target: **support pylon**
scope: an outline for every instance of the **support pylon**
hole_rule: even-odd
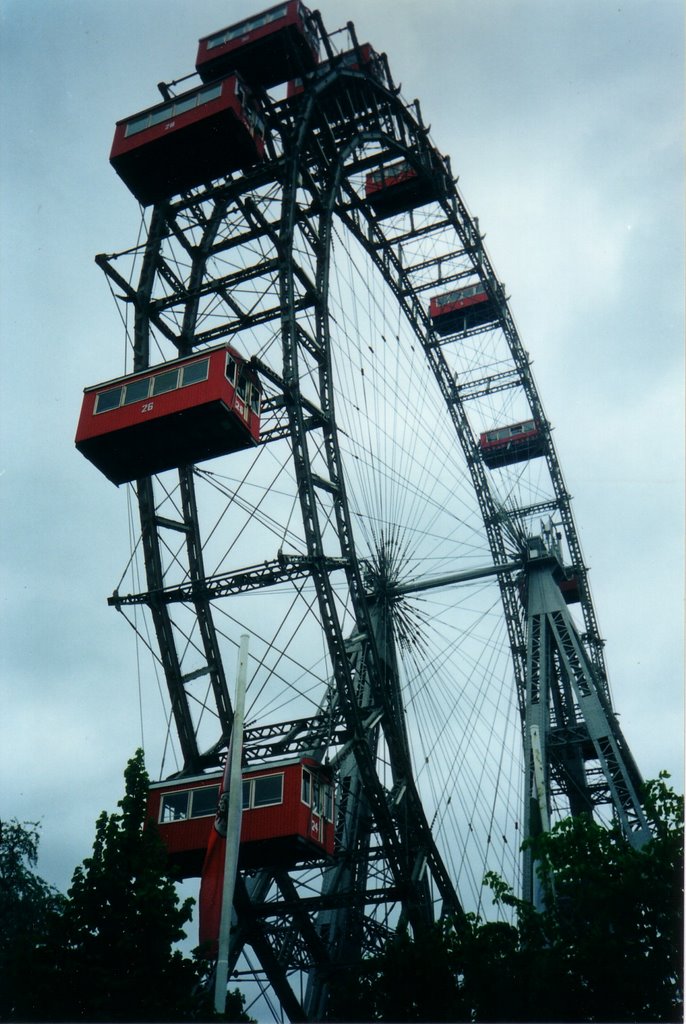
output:
[[[524,838],[549,829],[557,814],[591,813],[607,804],[633,846],[642,846],[652,835],[640,801],[641,778],[608,699],[601,687],[559,585],[564,573],[554,544],[545,530],[542,536],[529,538],[522,585],[527,609],[527,679],[524,718],[525,787]],[[542,895],[530,849],[524,853],[523,897],[540,907]]]

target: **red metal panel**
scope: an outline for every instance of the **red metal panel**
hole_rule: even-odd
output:
[[[283,776],[283,799],[280,804],[243,811],[242,841],[248,842],[295,835],[307,836],[307,823],[309,816],[309,808],[301,801],[301,790],[302,770],[301,761],[281,769]],[[256,778],[274,773],[273,769],[265,769],[265,771],[245,773],[243,779]]]
[[[457,292],[454,301],[440,304],[440,300],[443,296],[435,296],[431,298],[429,313],[432,319],[439,319],[456,311],[463,309],[489,301],[489,297],[484,289],[476,293],[466,296],[461,296]]]
[[[199,404],[218,399],[223,400],[229,407],[233,407],[234,390],[225,377],[224,370],[226,348],[222,348],[194,358],[160,365],[139,373],[126,376],[86,390],[76,437],[77,442],[107,432],[124,429],[142,422],[162,418]],[[123,405],[108,411],[96,413],[95,406],[98,395],[119,386],[157,376],[175,369],[182,369],[189,364],[201,361],[208,358],[209,364],[208,378],[128,405]]]
[[[283,774],[283,798],[280,804],[244,809],[242,814],[240,864],[246,867],[269,865],[291,866],[310,859],[332,854],[334,846],[334,824],[313,813],[310,807],[302,801],[302,765],[306,765],[312,773],[331,781],[327,773],[322,775],[321,766],[310,758],[292,764],[243,772],[244,781],[269,775]],[[148,815],[155,821],[168,852],[171,864],[183,878],[200,876],[211,831],[214,826],[214,815],[159,823],[161,804],[164,796],[217,784],[221,777],[214,775],[201,780],[151,787],[148,798]]]
[[[243,169],[259,161],[264,154],[264,140],[257,106],[246,87],[241,84],[234,75],[215,84],[221,90],[218,97],[186,111],[174,114],[170,103],[162,103],[118,122],[109,161],[127,186],[144,206],[160,201],[201,183],[238,169]],[[153,120],[168,111],[170,116],[139,131],[127,134],[127,126],[147,115]],[[179,104],[207,91],[208,87],[204,86],[175,98],[174,103]]]
[[[332,822],[322,822],[314,833],[312,827],[313,816],[310,807],[301,800],[303,764],[316,774],[321,773],[321,766],[315,760],[305,759],[279,769],[284,773],[282,804],[243,810],[241,834],[241,862],[250,865],[274,863],[292,864],[325,854],[332,855],[334,846],[334,826]],[[244,780],[274,774],[274,768],[266,768],[259,771],[244,772]]]
[[[388,165],[367,175],[365,182],[365,195],[368,202],[378,216],[382,218],[411,210],[435,200],[439,194],[435,178],[426,174],[420,174],[404,160],[398,163]]]
[[[168,136],[170,132],[177,132],[216,113],[229,109],[241,114],[241,106],[236,97],[236,78],[230,77],[219,83],[221,90],[217,97],[181,113],[173,113],[173,101],[166,101],[155,105],[117,122],[110,157],[115,158]],[[127,128],[133,122],[148,115],[154,116],[170,107],[170,116],[142,130],[127,135]],[[175,98],[177,102],[206,91],[204,87],[194,89]]]
[[[185,852],[206,849],[215,816],[211,815],[182,822],[159,823],[158,828],[170,856]]]
[[[402,165],[389,165],[383,169],[367,174],[365,182],[365,192],[368,197],[379,191],[384,191],[409,180],[417,179],[417,171],[403,161]]]
[[[205,83],[228,73],[238,72],[249,82],[269,87],[292,78],[295,74],[314,68],[318,62],[318,44],[305,22],[306,10],[299,0],[286,1],[256,15],[200,39],[195,68]],[[223,42],[215,43],[223,35],[228,36]],[[269,17],[283,10],[280,17]]]
[[[156,822],[159,820],[160,800],[161,800],[160,791],[152,788],[148,792],[146,804],[146,821],[150,819]]]
[[[174,868],[180,877],[199,877],[208,842],[215,818],[215,812],[198,817],[165,822],[160,821],[162,802],[166,795],[194,791],[208,787],[217,787],[221,782],[221,775],[213,775],[205,778],[188,781],[173,782],[163,787],[151,787],[148,794],[147,809],[148,817],[154,821],[168,853],[170,866]]]
[[[431,297],[429,308],[429,314],[434,328],[439,335],[443,336],[454,332],[464,327],[469,328],[495,321],[498,315],[498,310],[483,287],[474,294],[462,294],[460,289],[456,289],[454,293],[454,299],[445,301],[450,293]],[[470,291],[472,286],[468,286]]]
[[[484,463],[491,469],[517,463],[541,456],[545,453],[545,437],[539,425],[534,422],[530,429],[525,430],[519,433],[494,440],[489,440],[488,435],[491,431],[480,434],[479,446]],[[512,427],[500,428],[504,430],[510,430],[519,425],[513,423]]]
[[[378,55],[369,43],[359,44],[358,50],[353,49],[340,54],[335,58],[334,66],[359,71],[363,65],[366,69],[378,60]],[[296,97],[304,92],[304,83],[302,78],[298,77],[290,80],[287,87],[287,99]],[[308,80],[317,80],[325,76],[331,67],[331,61],[321,63],[308,78]]]
[[[172,362],[86,390],[76,435],[76,447],[110,479],[117,484],[186,464],[196,462],[252,446],[259,440],[259,416],[243,402],[225,375],[227,351],[241,368],[242,360],[232,349],[223,346],[189,359]],[[183,385],[162,394],[150,395],[128,405],[120,405],[107,411],[95,412],[98,395],[107,395],[118,388],[160,377],[204,360],[210,361],[207,380]],[[245,372],[252,385],[260,390],[256,375],[250,371]]]

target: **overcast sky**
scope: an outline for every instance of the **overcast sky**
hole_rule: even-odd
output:
[[[329,31],[352,19],[360,39],[385,52],[406,99],[418,98],[437,147],[451,156],[463,196],[479,223],[532,362],[575,509],[606,649],[614,697],[626,736],[646,778],[665,768],[682,780],[683,458],[683,32],[681,0],[324,0],[319,6]],[[0,815],[43,822],[40,873],[65,889],[74,868],[90,851],[97,812],[116,807],[125,762],[140,742],[135,646],[132,632],[106,602],[122,573],[129,550],[126,489],[115,490],[72,447],[82,388],[123,370],[124,334],[105,279],[92,257],[134,245],[140,217],[137,204],[107,163],[115,120],[157,102],[156,84],[191,72],[198,38],[261,8],[249,0],[0,0],[1,156],[0,356],[1,624]]]

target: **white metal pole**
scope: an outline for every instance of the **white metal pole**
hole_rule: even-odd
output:
[[[241,763],[243,739],[243,726],[249,638],[245,633],[240,637],[233,725],[228,756],[230,765],[229,778],[226,845],[225,850],[224,877],[218,943],[218,955],[215,982],[214,1004],[216,1012],[222,1015],[225,1011],[227,992],[229,944],[233,910],[233,901],[239,854],[242,806],[242,786]]]

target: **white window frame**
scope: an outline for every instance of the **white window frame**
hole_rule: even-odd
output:
[[[243,805],[244,811],[282,805],[284,801],[284,772],[275,772],[267,775],[262,775],[242,780],[244,784],[249,783],[249,798],[248,803]],[[266,803],[255,804],[254,800],[255,796],[255,783],[265,779],[269,779],[279,777],[281,781],[280,794],[280,799]]]
[[[218,802],[220,788],[218,782],[214,784],[164,792],[161,797],[158,815],[158,823],[163,824],[176,824],[207,817],[213,817],[216,813],[216,805],[212,810],[196,815],[193,812],[194,793],[201,791],[206,791],[212,789],[216,789]],[[183,818],[164,820],[163,815],[166,800],[170,797],[175,797],[183,794],[186,798],[186,813]]]

